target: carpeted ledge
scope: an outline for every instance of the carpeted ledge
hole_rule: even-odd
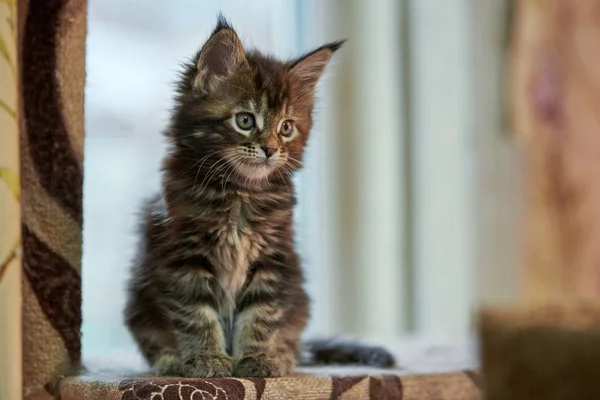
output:
[[[278,378],[231,378],[209,379],[158,378],[142,371],[139,356],[133,353],[115,356],[90,357],[86,362],[87,372],[81,376],[63,379],[59,384],[60,400],[239,400],[329,399],[352,400],[372,399],[377,400],[395,399],[408,400],[469,400],[481,399],[477,373],[473,372],[475,355],[472,346],[466,343],[460,344],[435,343],[419,340],[406,340],[391,347],[399,362],[399,368],[389,370],[352,367],[321,367],[299,368],[294,375]]]
[[[263,400],[298,399],[371,399],[375,400],[396,399],[432,400],[436,399],[461,400],[480,399],[476,375],[468,371],[451,373],[422,375],[396,375],[392,373],[381,375],[369,375],[323,376],[308,374],[296,374],[292,376],[279,378],[236,378],[192,379],[146,377],[122,379],[66,378],[60,385],[61,400],[101,400],[191,400],[226,399]]]

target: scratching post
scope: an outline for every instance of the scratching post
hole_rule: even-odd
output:
[[[600,28],[596,19],[600,10],[600,0],[565,1],[559,0],[518,0],[515,5],[511,54],[511,101],[513,125],[524,154],[525,176],[525,214],[522,223],[525,240],[520,297],[517,307],[505,310],[487,310],[481,316],[482,362],[487,398],[491,400],[560,399],[592,399],[600,396],[600,265],[600,75],[597,67],[600,61]]]
[[[80,361],[81,285],[80,273],[82,237],[83,127],[83,98],[85,71],[86,0],[20,0],[18,4],[19,12],[19,37],[21,88],[20,146],[23,265],[22,297],[23,301],[23,394],[25,399],[46,399],[55,395],[55,382],[58,377],[74,373]]]
[[[18,94],[17,9],[13,2],[0,2],[0,327],[0,399],[20,399],[22,389],[21,366],[21,275],[20,242],[19,165]]]

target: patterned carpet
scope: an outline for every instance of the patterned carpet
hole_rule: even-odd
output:
[[[85,358],[87,371],[83,376],[63,380],[60,386],[61,400],[89,399],[126,400],[239,400],[324,399],[374,399],[431,400],[436,399],[459,400],[480,399],[480,393],[477,373],[472,371],[476,368],[474,343],[469,341],[454,343],[411,338],[403,340],[388,346],[398,358],[398,368],[385,370],[355,367],[321,367],[299,368],[294,375],[280,378],[237,378],[203,379],[159,378],[151,376],[138,355],[132,352]]]

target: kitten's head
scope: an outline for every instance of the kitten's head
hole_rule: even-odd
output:
[[[217,27],[191,63],[187,65],[179,83],[177,101],[171,127],[170,135],[175,145],[191,154],[199,161],[198,173],[203,175],[227,171],[229,175],[225,179],[247,185],[257,184],[293,171],[301,167],[303,152],[312,124],[311,114],[314,102],[314,89],[333,53],[341,46],[342,42],[327,44],[297,59],[290,61],[280,61],[255,51],[245,51],[236,33],[224,18],[220,17]]]

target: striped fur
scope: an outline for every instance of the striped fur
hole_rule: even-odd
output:
[[[141,245],[133,269],[126,320],[144,355],[160,374],[192,376],[276,376],[286,374],[293,369],[300,351],[300,337],[308,317],[308,299],[303,287],[303,275],[293,244],[292,216],[295,199],[291,176],[302,164],[303,149],[310,133],[315,86],[329,59],[340,43],[326,45],[297,60],[285,62],[244,50],[234,30],[221,18],[211,37],[182,74],[168,136],[171,146],[165,159],[162,192],[146,204],[142,214]],[[254,129],[245,130],[237,121],[241,113],[251,113],[255,121]]]

